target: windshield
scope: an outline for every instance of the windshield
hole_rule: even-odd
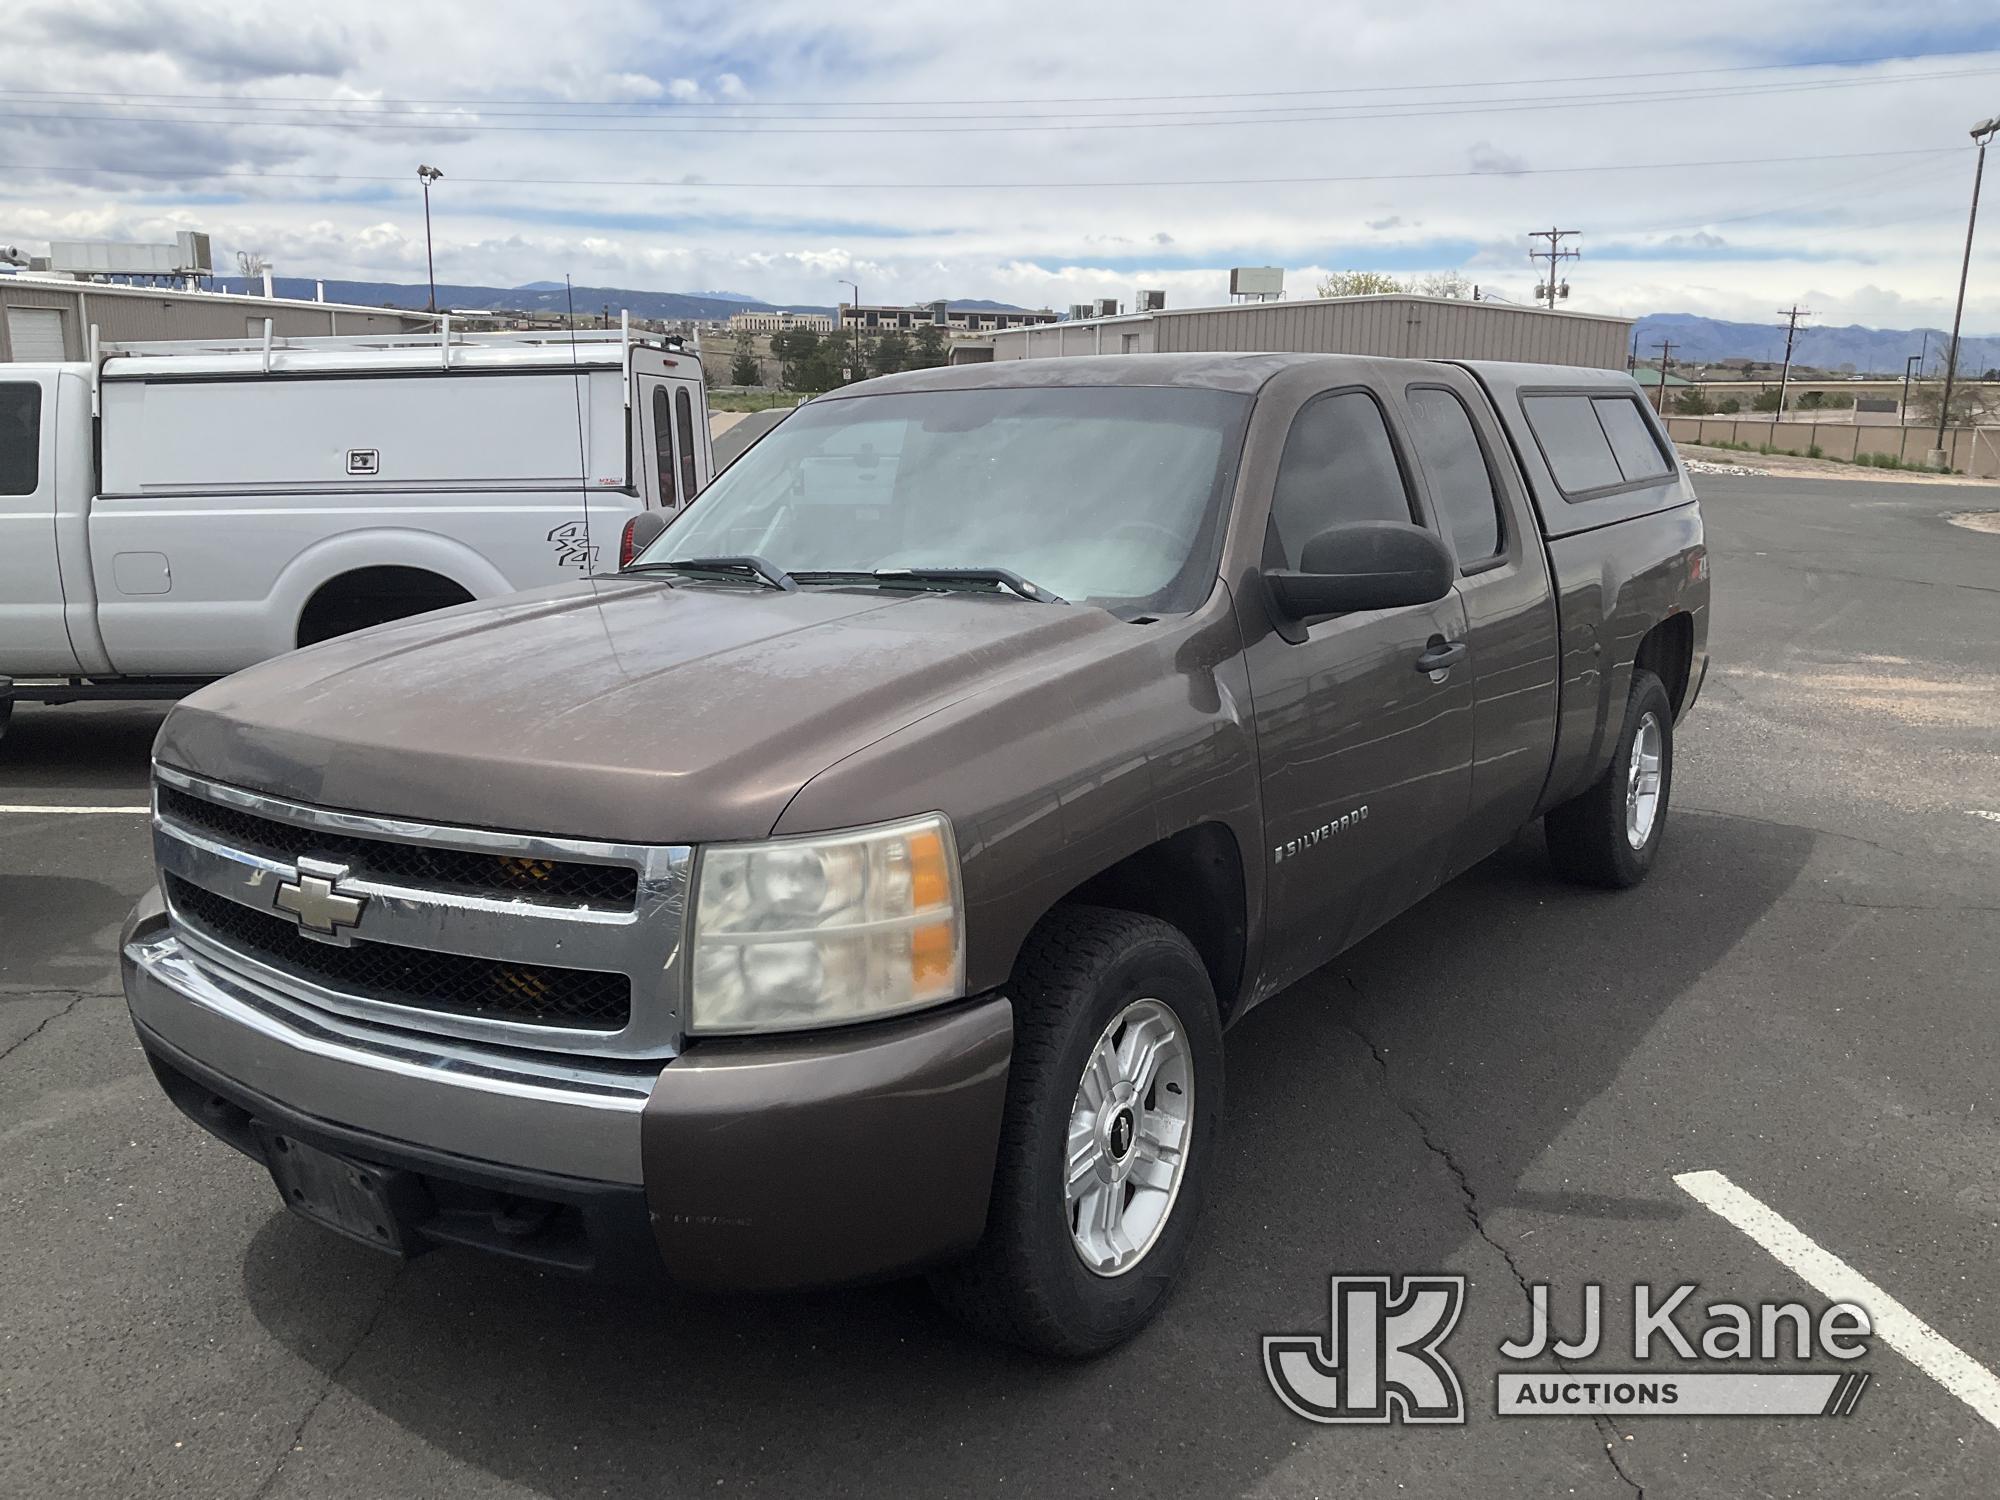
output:
[[[643,553],[642,564],[694,558],[755,556],[791,572],[1007,568],[1066,600],[1098,604],[1128,615],[1186,612],[1207,596],[1213,583],[1223,497],[1232,482],[1250,397],[1198,388],[1077,386],[975,389],[848,397],[803,406],[732,465]]]

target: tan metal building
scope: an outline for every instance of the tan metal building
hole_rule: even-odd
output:
[[[1001,332],[953,350],[953,363],[1073,355],[1164,352],[1265,351],[1345,353],[1398,357],[1506,360],[1617,369],[1626,367],[1631,319],[1497,302],[1390,295],[1239,304],[1081,320]]]
[[[352,335],[424,331],[436,321],[425,313],[302,300],[118,285],[45,276],[0,276],[0,360],[79,360],[87,358],[90,326],[96,325],[106,343],[184,339],[236,339],[261,337],[264,319],[270,319],[277,336]]]

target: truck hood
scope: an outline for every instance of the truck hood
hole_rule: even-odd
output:
[[[803,783],[839,760],[971,694],[1012,689],[1029,696],[1037,679],[1075,653],[1108,650],[1131,629],[1099,608],[1031,603],[1006,596],[812,588],[791,593],[624,578],[567,585],[399,622],[271,660],[204,688],[178,705],[163,725],[154,753],[164,763],[235,785],[317,805],[432,822],[621,841],[678,843],[765,837]]]

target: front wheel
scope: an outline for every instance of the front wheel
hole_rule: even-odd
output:
[[[1673,762],[1673,709],[1660,678],[1643,669],[1634,669],[1622,728],[1606,773],[1590,789],[1546,814],[1544,822],[1548,850],[1558,871],[1570,879],[1615,889],[1633,887],[1646,877],[1664,835],[1671,789]]]
[[[978,1332],[1043,1353],[1076,1357],[1102,1352],[1132,1336],[1159,1310],[1188,1252],[1221,1116],[1222,1049],[1219,1013],[1207,973],[1188,938],[1160,919],[1101,908],[1065,907],[1048,917],[1029,940],[1011,988],[1017,1016],[1006,1113],[986,1234],[970,1259],[932,1274],[932,1286],[943,1303]]]

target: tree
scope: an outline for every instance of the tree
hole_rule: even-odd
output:
[[[1752,409],[1757,412],[1768,413],[1777,413],[1780,409],[1780,393],[1774,389],[1765,389],[1760,391],[1752,398]]]
[[[1349,270],[1333,273],[1323,278],[1316,287],[1316,296],[1323,298],[1395,294],[1411,291],[1410,287],[1387,273],[1364,270]]]
[[[899,330],[891,330],[876,341],[870,362],[874,375],[892,374],[910,367],[912,352],[910,340]]]
[[[736,335],[731,371],[731,383],[740,386],[751,386],[761,383],[760,368],[754,352],[754,345],[751,333],[746,329]]]
[[[1974,425],[1987,412],[1984,396],[1980,390],[1961,379],[1953,388],[1948,426]],[[1912,403],[1926,424],[1936,427],[1943,398],[1943,381],[1931,381],[1919,385],[1913,390]]]
[[[781,379],[785,388],[796,391],[818,391],[828,389],[826,385],[813,383],[820,367],[820,336],[809,328],[774,333],[770,340],[771,353],[781,362]]]
[[[1472,296],[1473,285],[1468,278],[1456,271],[1429,273],[1417,279],[1411,284],[1410,289],[1423,296],[1467,300]]]
[[[1708,415],[1712,409],[1705,392],[1698,386],[1684,388],[1677,396],[1674,409],[1681,414],[1694,415]]]
[[[1728,415],[1734,415],[1740,412],[1742,408],[1740,400],[1734,396],[1722,398],[1717,408],[1719,414]]]
[[[1825,393],[1817,390],[1809,390],[1801,395],[1797,404],[1800,409],[1817,410],[1827,405]]]
[[[946,338],[943,330],[933,324],[926,324],[916,332],[912,357],[912,367],[920,369],[938,367],[947,363],[948,353]]]

